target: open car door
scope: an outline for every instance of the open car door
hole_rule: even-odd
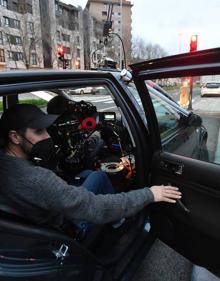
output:
[[[176,205],[162,203],[152,206],[151,215],[151,230],[158,235],[160,239],[194,263],[203,266],[216,273],[220,273],[220,261],[219,257],[220,251],[220,165],[215,163],[214,158],[208,161],[202,161],[174,151],[167,151],[161,144],[161,134],[157,115],[146,85],[146,80],[162,79],[167,82],[169,77],[175,81],[172,91],[175,92],[175,85],[182,85],[185,78],[190,78],[189,94],[201,90],[197,80],[201,81],[203,75],[220,75],[220,48],[212,49],[166,57],[131,65],[136,86],[139,92],[147,120],[152,143],[152,152],[151,185],[160,184],[166,185],[171,184],[178,187],[182,193],[182,199]],[[188,125],[197,127],[200,118],[196,118],[196,115],[190,114]],[[197,101],[201,101],[200,94],[197,93]],[[216,133],[216,146],[218,146],[218,133]],[[208,110],[210,102],[206,104]]]

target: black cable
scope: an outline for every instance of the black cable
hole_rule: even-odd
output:
[[[123,41],[121,37],[118,33],[110,32],[110,36],[112,33],[112,35],[116,35],[120,40],[122,45],[123,51],[124,61],[124,65],[121,65],[123,66],[121,67],[126,69],[126,55]]]

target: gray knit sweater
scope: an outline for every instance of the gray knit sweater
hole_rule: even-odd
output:
[[[124,193],[101,195],[95,195],[91,192],[89,192],[83,187],[76,187],[68,184],[63,180],[51,171],[42,167],[34,166],[31,162],[15,157],[7,155],[0,151],[0,203],[2,198],[8,204],[14,208],[22,215],[39,224],[47,224],[57,226],[61,225],[63,218],[76,222],[83,220],[93,223],[100,224],[118,220],[124,217],[130,216],[136,213],[145,206],[154,201],[153,194],[149,188],[145,188]]]

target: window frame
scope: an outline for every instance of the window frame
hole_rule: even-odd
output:
[[[34,66],[38,65],[37,58],[37,54],[35,53],[31,53],[31,65],[35,65]]]
[[[1,49],[0,47],[0,62],[5,62],[5,53],[4,49]],[[3,59],[2,60],[2,58],[3,58]]]
[[[4,45],[3,33],[4,32],[0,31],[0,44],[3,45]]]

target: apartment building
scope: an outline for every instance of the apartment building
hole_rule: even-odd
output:
[[[131,50],[131,11],[132,5],[130,1],[124,0],[88,0],[86,7],[90,15],[94,16],[98,20],[103,23],[106,21],[108,13],[109,4],[113,4],[112,23],[112,32],[118,34],[122,39],[124,43],[125,51],[127,58],[127,64],[130,60]],[[107,56],[109,56],[118,61],[118,65],[123,59],[123,52],[122,45],[119,38],[112,34],[112,38],[107,41],[109,41],[106,47],[105,51]]]
[[[20,69],[59,68],[82,69],[84,68],[83,33],[82,8],[68,5],[57,0],[0,0],[0,70]],[[64,62],[58,59],[57,49],[62,46],[64,53]]]
[[[0,0],[0,70],[21,69],[27,69],[31,68],[33,69],[40,68],[44,67],[43,57],[42,52],[41,29],[39,7],[39,0]]]
[[[84,63],[83,40],[83,21],[82,17],[83,15],[81,7],[76,7],[72,5],[68,5],[60,1],[56,0],[40,0],[41,23],[44,27],[42,31],[44,62],[46,68],[63,68],[63,67],[71,69],[84,69]],[[64,51],[64,59],[65,63],[58,59],[58,47],[62,47]]]
[[[87,9],[84,9],[83,15],[84,35],[84,57],[85,69],[89,69],[98,67],[104,54],[103,45],[103,22],[98,20],[93,16],[91,15]]]

